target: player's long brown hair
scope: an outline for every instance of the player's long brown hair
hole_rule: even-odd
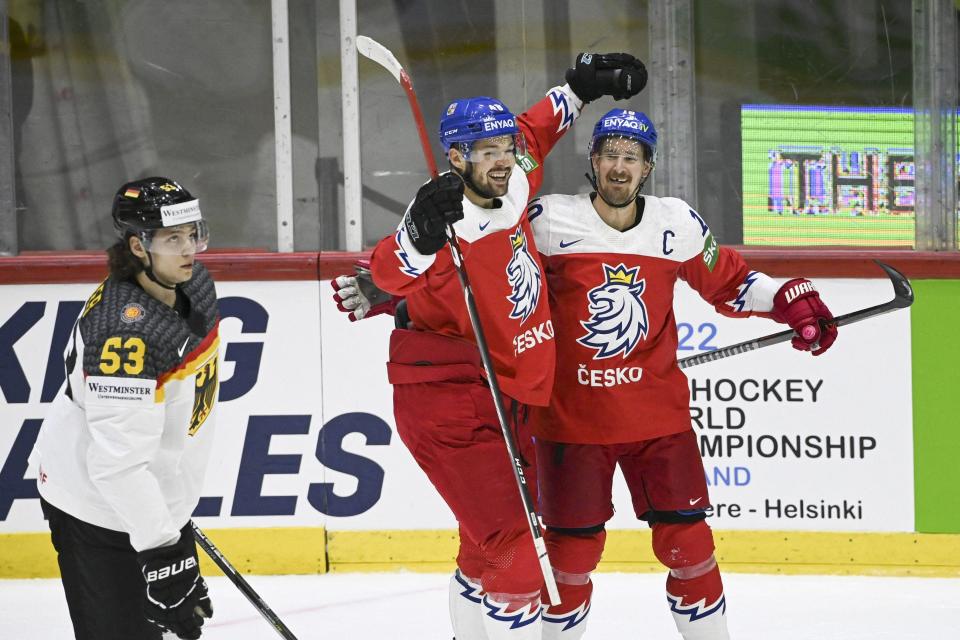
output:
[[[122,280],[129,280],[134,278],[144,267],[142,261],[131,252],[129,245],[129,236],[116,242],[106,250],[108,261],[110,275],[115,278]]]

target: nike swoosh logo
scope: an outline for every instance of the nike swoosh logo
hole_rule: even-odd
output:
[[[568,242],[566,242],[562,240],[560,242],[560,248],[566,248],[571,246],[583,240],[583,238],[582,238]]]
[[[699,498],[689,500],[689,505],[692,506],[696,505],[702,498],[703,497],[697,497]]]
[[[491,221],[488,220],[486,223],[480,223],[479,225],[479,229],[482,231],[484,231],[489,225]]]
[[[178,350],[177,353],[178,353],[178,357],[182,357],[186,348],[188,343],[189,343],[190,338],[188,337],[183,344]]]

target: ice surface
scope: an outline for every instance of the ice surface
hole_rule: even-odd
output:
[[[730,631],[734,640],[862,640],[960,638],[960,579],[750,575],[728,574],[724,575]],[[250,583],[300,639],[393,640],[451,639],[447,610],[447,574],[386,573],[382,574],[335,574],[319,576],[248,576]],[[585,638],[679,639],[664,596],[664,575],[600,573],[596,575],[594,604]],[[71,639],[72,630],[59,580],[0,580],[0,638],[7,640]],[[216,616],[205,625],[204,640],[254,640],[280,638],[225,577],[208,578]]]

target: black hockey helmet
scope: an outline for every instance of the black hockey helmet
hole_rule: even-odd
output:
[[[165,177],[151,177],[126,183],[119,188],[114,198],[112,212],[114,226],[119,236],[123,239],[133,236],[139,237],[147,250],[151,250],[153,232],[160,229],[192,223],[196,226],[197,252],[205,250],[208,238],[207,226],[202,218],[198,200],[176,181]]]

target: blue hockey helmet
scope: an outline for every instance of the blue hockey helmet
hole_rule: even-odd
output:
[[[440,122],[439,132],[440,140],[446,152],[455,144],[466,153],[476,140],[494,137],[509,136],[514,137],[519,154],[523,139],[516,118],[502,102],[494,98],[479,96],[455,100],[448,105]]]
[[[588,155],[592,156],[600,151],[603,143],[607,138],[614,137],[632,139],[641,143],[648,150],[648,158],[653,166],[655,165],[657,156],[657,132],[652,122],[644,113],[623,109],[613,109],[604,114],[595,125],[588,150]]]

